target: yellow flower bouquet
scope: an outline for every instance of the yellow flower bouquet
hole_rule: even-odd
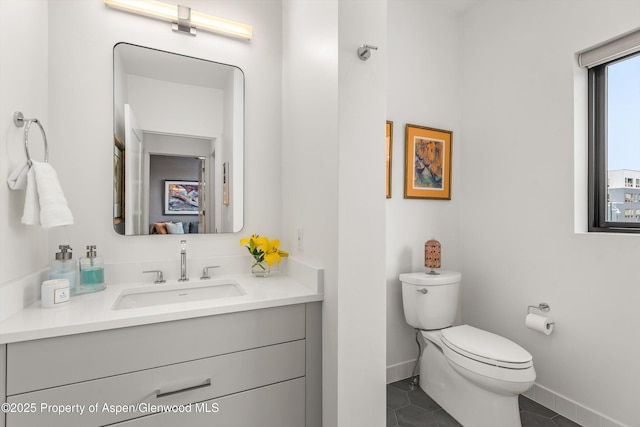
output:
[[[287,257],[288,253],[279,249],[280,241],[277,239],[270,240],[265,236],[261,236],[254,234],[247,238],[242,238],[240,241],[240,245],[246,247],[255,261],[251,267],[252,273],[259,276],[264,276],[268,274],[270,270],[263,264],[266,263],[270,268],[275,262],[280,263],[282,257]]]

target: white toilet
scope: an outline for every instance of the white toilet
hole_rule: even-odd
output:
[[[441,271],[439,275],[428,274],[424,272],[401,274],[404,311],[406,322],[413,327],[419,329],[427,345],[420,359],[420,387],[444,409],[465,427],[521,427],[518,400],[518,395],[531,388],[536,377],[531,354],[515,343],[501,336],[466,325],[452,326],[457,312],[461,276],[459,272]]]

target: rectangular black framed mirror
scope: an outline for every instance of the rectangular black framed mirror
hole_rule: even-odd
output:
[[[244,75],[241,69],[234,66],[126,43],[117,43],[113,52],[114,80],[114,110],[113,221],[116,232],[123,235],[139,235],[185,233],[193,234],[237,232],[243,228],[244,208]],[[190,186],[173,186],[174,193],[167,194],[166,181],[198,183]],[[174,203],[175,211],[167,210],[166,203]]]

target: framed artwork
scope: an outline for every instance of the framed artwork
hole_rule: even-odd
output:
[[[386,198],[391,198],[391,189],[392,191],[391,182],[392,158],[392,150],[393,128],[393,121],[387,121],[386,124]]]
[[[405,170],[405,198],[442,199],[451,200],[451,162],[452,132],[438,129],[409,124],[406,124]]]
[[[225,205],[229,205],[229,162],[224,162],[223,165],[223,204]]]
[[[172,181],[166,180],[164,187],[164,215],[198,215],[199,211],[199,207],[198,203],[199,197],[199,183],[196,181]]]
[[[125,201],[124,192],[124,174],[125,148],[123,144],[115,134],[114,136],[114,186],[113,190],[114,210],[114,223],[119,223],[124,220],[124,199]]]

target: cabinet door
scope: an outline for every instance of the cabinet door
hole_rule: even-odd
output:
[[[6,401],[6,388],[5,390],[6,382],[6,369],[3,368],[6,366],[6,345],[0,345],[0,405]],[[5,417],[4,413],[0,412],[0,427],[5,427]]]
[[[180,407],[173,412],[164,412],[116,424],[112,427],[210,427],[214,426],[231,427],[305,427],[305,383],[304,378],[300,378],[224,397],[219,399],[191,405],[180,412]]]
[[[305,372],[305,352],[304,339],[293,342],[255,349],[116,376],[12,396],[7,401],[16,407],[26,407],[29,411],[19,411],[7,414],[7,426],[12,427],[32,427],[36,426],[59,427],[97,427],[151,414],[167,408],[182,408],[194,402],[201,402],[304,376]],[[211,415],[208,411],[199,416]]]
[[[18,394],[167,365],[297,340],[305,338],[305,305],[294,305],[158,323],[139,326],[15,343],[7,345],[7,396]]]

